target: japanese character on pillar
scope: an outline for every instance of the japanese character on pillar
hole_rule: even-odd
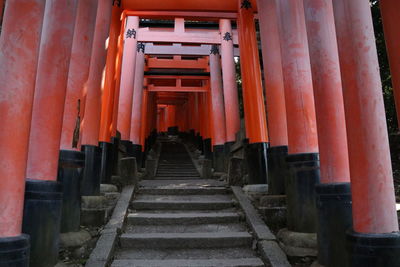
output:
[[[113,4],[111,5],[121,7],[121,0],[113,0]]]
[[[211,49],[210,54],[217,55],[219,54],[219,50],[218,45],[215,44],[211,46]]]
[[[232,34],[230,32],[226,32],[224,35],[223,40],[228,41],[233,41]]]
[[[248,0],[244,0],[243,2],[242,0],[241,7],[242,8],[248,9],[252,8],[252,5],[250,1]]]
[[[145,43],[141,43],[143,42],[137,44],[137,52],[139,52],[140,54],[140,52],[144,53],[145,51]]]
[[[128,29],[126,34],[126,38],[132,38],[136,39],[136,37],[137,33],[135,29]]]

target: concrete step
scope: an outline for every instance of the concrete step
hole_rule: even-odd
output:
[[[208,187],[194,186],[190,186],[178,188],[171,186],[165,186],[167,187],[153,188],[140,188],[138,193],[141,194],[162,195],[202,195],[221,194],[225,194],[229,192],[228,188],[222,187]]]
[[[127,260],[131,259],[140,260],[150,259],[155,260],[188,259],[231,259],[248,258],[252,258],[257,256],[256,252],[249,247],[245,247],[223,248],[205,248],[197,249],[181,248],[183,249],[175,248],[163,248],[159,249],[153,248],[148,249],[140,248],[123,248],[115,252],[115,259],[122,259]]]
[[[197,180],[201,177],[197,176],[191,176],[193,177],[187,176],[181,176],[183,177],[177,176],[156,176],[155,179],[164,180],[187,180],[185,181],[190,180]]]
[[[240,218],[240,214],[235,212],[215,212],[203,213],[194,212],[190,213],[139,213],[129,214],[127,217],[127,223],[137,225],[177,225],[175,224],[184,225],[220,223],[228,223],[239,222]]]
[[[200,175],[197,173],[176,173],[178,172],[170,173],[158,173],[157,171],[156,176],[157,177],[198,177],[199,179]]]
[[[197,186],[205,188],[212,187],[222,187],[226,185],[226,183],[222,181],[220,181],[213,179],[193,179],[185,181],[173,179],[168,180],[166,179],[160,180],[154,179],[150,180],[143,180],[139,182],[139,185],[143,188],[157,188],[164,187],[168,186],[176,188],[182,188],[190,186]]]
[[[224,267],[260,267],[265,266],[262,261],[258,258],[242,258],[240,259],[214,259],[192,260],[137,260],[115,260],[111,266],[114,267],[150,267],[148,266],[155,267],[209,267],[213,266]]]
[[[252,236],[247,232],[208,232],[210,233],[201,232],[199,233],[144,233],[132,234],[126,233],[121,235],[120,240],[121,246],[127,248],[127,247],[134,248],[221,248],[225,247],[252,246]]]
[[[193,224],[188,224],[184,225],[179,223],[174,225],[170,224],[171,225],[144,225],[128,224],[124,232],[131,234],[136,233],[208,233],[215,232],[213,233],[232,232],[243,232],[248,230],[245,225],[238,222],[234,223],[215,223]]]
[[[137,199],[132,202],[131,205],[132,209],[158,210],[162,209],[183,210],[216,210],[220,209],[229,208],[233,206],[232,199],[230,195],[139,195]]]

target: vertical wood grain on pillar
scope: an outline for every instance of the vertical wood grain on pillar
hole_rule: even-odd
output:
[[[239,6],[238,21],[239,31],[240,61],[241,66],[243,93],[244,110],[245,116],[246,133],[249,143],[268,143],[268,134],[265,110],[261,73],[257,41],[252,2],[247,0],[238,0]]]
[[[135,144],[140,144],[141,124],[141,117],[142,105],[143,91],[144,73],[145,61],[144,52],[141,48],[143,44],[138,44],[138,48],[136,57],[135,76],[134,84],[133,101],[131,119],[131,123],[130,140]]]
[[[267,111],[267,116],[270,147],[281,146],[288,146],[288,141],[286,111],[283,76],[281,50],[280,43],[278,15],[277,16],[278,8],[275,0],[257,0],[258,8],[260,32],[264,72],[265,92]]]
[[[68,150],[79,149],[79,148],[73,148],[72,145],[74,137],[74,131],[77,123],[78,109],[78,101],[80,100],[80,112],[81,119],[83,114],[83,88],[85,88],[89,73],[90,59],[92,48],[95,27],[97,8],[97,0],[81,0],[78,5],[77,16],[75,26],[68,77],[67,89],[64,108],[61,142],[60,148]]]
[[[400,9],[400,2],[397,0],[381,0],[379,3],[382,17],[386,44],[389,62],[390,66],[394,97],[396,105],[397,116],[398,124],[399,129],[400,127],[400,50],[398,49],[400,46],[400,31],[399,27],[400,22],[400,18],[398,13]]]
[[[118,113],[120,97],[120,85],[121,77],[122,61],[124,42],[125,31],[127,19],[125,10],[121,15],[121,25],[120,34],[118,40],[118,52],[116,57],[115,78],[115,86],[116,94],[114,100],[113,117],[112,128],[112,136],[116,136],[117,134],[118,118]],[[126,140],[129,140],[129,136],[128,139]]]
[[[281,30],[280,34],[281,38],[282,60],[284,79],[287,121],[288,134],[289,154],[306,153],[313,153],[318,152],[318,144],[316,120],[311,70],[304,13],[303,1],[281,0],[279,3],[280,10],[279,15],[281,26]]]
[[[225,118],[225,113],[223,93],[222,84],[221,69],[220,54],[210,54],[210,76],[211,92],[211,96],[212,118],[213,116],[212,123],[214,145],[223,145],[226,141],[226,137]]]
[[[129,140],[131,125],[132,103],[133,99],[134,83],[137,48],[137,36],[139,24],[139,18],[131,16],[132,17],[127,17],[127,24],[125,29],[124,40],[121,75],[120,94],[120,98],[118,106],[118,129],[121,133],[121,140]]]
[[[309,47],[313,79],[313,83],[317,123],[320,160],[321,183],[330,183],[349,182],[350,178],[347,139],[341,77],[337,43],[334,20],[332,0],[304,0]]]
[[[115,1],[113,4],[109,37],[107,41],[107,55],[105,71],[104,78],[104,85],[102,89],[102,96],[101,113],[100,124],[99,141],[104,142],[111,142],[112,128],[113,117],[114,107],[114,100],[116,101],[119,99],[116,99],[117,94],[116,92],[117,88],[115,87],[116,83],[115,73],[116,69],[116,62],[118,50],[118,40],[120,35],[121,25],[121,14],[122,10]]]
[[[220,31],[222,35],[221,50],[221,59],[223,82],[224,99],[225,107],[226,129],[226,142],[234,142],[236,139],[236,134],[240,129],[239,105],[237,85],[236,82],[236,71],[234,59],[233,38],[231,24],[230,20],[224,19],[220,19]]]
[[[29,144],[28,161],[26,177],[30,179],[43,180],[49,180],[53,181],[57,179],[58,161],[61,137],[64,107],[68,77],[68,73],[71,55],[77,7],[77,0],[51,0],[46,2],[45,12],[42,31],[36,81],[33,107],[32,112],[32,120]]]
[[[343,85],[349,154],[353,210],[353,230],[359,233],[389,233],[399,230],[396,211],[394,189],[388,137],[384,106],[382,94],[378,60],[371,13],[369,2],[362,0],[337,0],[333,2]]]
[[[0,132],[0,237],[9,237],[21,235],[24,198],[25,178],[27,162],[27,156],[35,82],[41,32],[45,7],[45,1],[39,0],[8,0],[6,6],[0,39],[0,120],[2,124]]]
[[[142,106],[141,115],[140,136],[140,144],[142,148],[142,151],[145,151],[146,147],[145,148],[146,131],[148,120],[147,106],[148,104],[148,92],[147,90],[143,90],[142,99]]]
[[[102,88],[104,84],[104,70],[106,62],[107,52],[107,39],[109,38],[109,34],[111,19],[112,3],[108,0],[99,0],[98,3],[95,31],[93,42],[88,82],[87,83],[87,91],[82,133],[82,145],[90,145],[97,146],[99,139],[100,124],[101,108]]]

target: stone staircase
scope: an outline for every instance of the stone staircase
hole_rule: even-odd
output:
[[[120,247],[116,252],[111,266],[116,267],[140,266],[147,267],[166,267],[201,266],[236,267],[265,266],[263,262],[252,248],[253,244],[253,237],[249,232],[240,210],[235,207],[234,197],[224,183],[216,180],[201,179],[188,153],[182,144],[163,142],[157,174],[154,180],[143,180],[136,198],[132,201],[130,213],[127,218],[125,229],[120,238]]]

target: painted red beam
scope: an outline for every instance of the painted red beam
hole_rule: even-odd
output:
[[[149,55],[186,55],[203,56],[210,55],[211,45],[207,45],[201,44],[197,46],[189,45],[176,44],[168,45],[163,44],[161,45],[156,45],[152,43],[148,43],[147,45],[146,43],[146,54]],[[234,56],[239,56],[239,48],[234,47]]]
[[[237,17],[237,13],[233,12],[196,12],[174,11],[138,11],[130,10],[126,12],[127,16],[138,16],[144,19],[155,19],[159,18],[166,19],[173,19],[179,17],[192,20],[192,19],[209,21],[216,20],[216,21],[222,18],[225,19],[230,19],[235,20]]]
[[[163,29],[165,28],[150,29],[152,28],[140,28],[138,36],[138,41],[145,42],[155,42],[178,43],[188,43],[211,44],[220,44],[223,40],[219,31],[219,30],[193,29],[187,29],[183,32],[175,31],[169,28]],[[233,34],[233,40],[234,44],[238,44],[237,32],[234,29]]]
[[[157,0],[147,1],[127,0],[123,0],[122,3],[122,7],[125,9],[141,11],[150,11],[154,12],[163,11],[191,11],[191,13],[195,13],[200,11],[209,12],[235,12],[236,14],[238,8],[235,0],[193,0],[189,1],[175,0]],[[256,10],[256,6],[253,8]]]
[[[176,86],[155,86],[151,84],[147,86],[147,88],[149,92],[208,92],[209,90],[210,89],[208,84],[204,86],[200,87],[187,87],[178,85]]]
[[[148,58],[147,62],[147,66],[148,68],[169,69],[204,69],[208,70],[208,60],[205,58],[200,58],[196,60],[185,60],[180,58],[182,57],[178,56],[174,56],[174,58],[172,59],[165,59],[155,58],[157,57]]]
[[[166,75],[146,75],[145,77],[148,79],[158,79],[162,80],[167,79],[171,80],[172,79],[191,80],[209,80],[210,77],[208,76],[189,76],[171,75],[172,76]]]

